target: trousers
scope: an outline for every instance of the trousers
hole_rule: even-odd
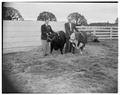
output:
[[[70,43],[69,39],[66,39],[66,42],[65,53],[75,53],[75,49],[72,44],[73,43]]]
[[[46,41],[48,40],[41,40],[42,44],[43,55],[50,53],[49,52],[49,42]]]

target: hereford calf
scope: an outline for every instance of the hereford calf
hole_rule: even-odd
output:
[[[70,40],[68,40],[72,43],[73,47],[76,47],[74,48],[79,49],[81,54],[82,54],[83,48],[84,50],[85,45],[87,42],[87,36],[86,32],[81,32],[83,31],[79,32],[73,32],[70,37]]]

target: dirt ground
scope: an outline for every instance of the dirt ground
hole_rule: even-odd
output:
[[[18,92],[29,93],[117,93],[118,85],[118,41],[116,40],[108,40],[98,43],[88,42],[82,56],[78,53],[74,54],[62,54],[64,55],[58,54],[61,52],[55,51],[54,50],[53,54],[46,57],[42,57],[42,51],[40,47],[37,48],[27,52],[11,53],[7,54],[3,54],[3,71],[7,78],[17,90]],[[3,88],[4,92],[5,88]]]

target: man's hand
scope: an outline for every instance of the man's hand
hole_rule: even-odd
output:
[[[74,28],[73,32],[76,33],[77,32]]]

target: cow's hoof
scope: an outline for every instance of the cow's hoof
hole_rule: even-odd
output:
[[[80,51],[80,55],[83,55],[83,52]]]
[[[48,54],[44,54],[44,56],[48,56]]]

